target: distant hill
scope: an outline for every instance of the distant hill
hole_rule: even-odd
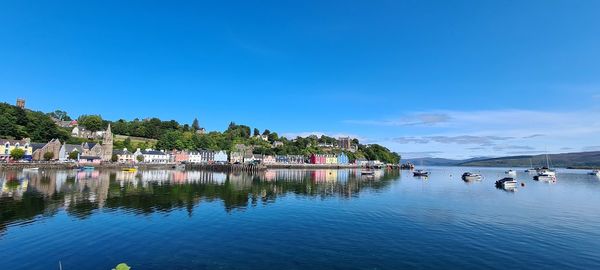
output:
[[[475,158],[474,158],[463,160],[448,159],[440,158],[422,158],[408,159],[404,159],[402,162],[404,163],[409,162],[417,166],[421,164],[431,166],[457,166],[463,163],[481,160],[490,159],[489,157],[477,157]]]
[[[493,167],[530,167],[530,161],[533,165],[533,167],[540,167],[546,165],[546,155],[525,155],[523,156],[515,156],[466,161],[455,164],[459,166],[470,166]],[[592,152],[584,152],[570,153],[552,154],[548,155],[552,167],[590,168],[600,168],[600,151],[596,151]]]

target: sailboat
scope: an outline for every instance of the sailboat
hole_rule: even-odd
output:
[[[532,173],[537,173],[537,169],[533,167],[532,160],[531,158],[530,161],[530,166],[529,168],[525,170],[525,172]]]
[[[538,170],[538,175],[534,176],[534,180],[543,181],[556,181],[556,173],[554,170],[550,169],[549,158],[547,152],[546,155],[546,162],[547,162],[546,166]]]

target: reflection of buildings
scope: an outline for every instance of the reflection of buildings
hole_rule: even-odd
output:
[[[399,176],[397,171],[386,172],[382,170],[376,172],[374,177],[363,177],[357,169],[337,170],[327,170],[277,169],[255,174],[239,172],[229,174],[205,171],[156,170],[140,171],[136,173],[106,170],[82,171],[69,170],[59,171],[46,170],[33,173],[25,173],[17,171],[0,171],[1,196],[3,201],[22,201],[23,213],[18,214],[9,214],[7,220],[32,218],[41,214],[54,214],[61,208],[66,209],[67,213],[81,217],[92,215],[94,210],[102,208],[133,210],[134,213],[151,213],[157,211],[167,211],[185,207],[191,213],[203,201],[221,201],[226,211],[234,209],[243,209],[259,203],[268,204],[276,202],[277,198],[291,194],[308,197],[328,197],[353,198],[365,190],[383,188]]]

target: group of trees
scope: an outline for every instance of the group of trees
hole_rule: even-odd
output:
[[[21,109],[22,108],[5,103],[0,103],[0,137],[14,138],[15,139],[29,138],[33,141],[45,142],[58,137],[62,142],[70,137],[69,132],[58,127],[51,118],[51,117],[41,112]]]

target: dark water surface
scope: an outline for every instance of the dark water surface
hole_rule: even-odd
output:
[[[34,173],[15,171],[0,171],[0,269],[58,269],[59,260],[64,269],[110,269],[120,262],[126,262],[135,269],[391,269],[405,268],[426,269],[600,269],[600,179],[583,171],[559,170],[557,183],[535,182],[529,174],[519,172],[518,179],[527,184],[513,193],[494,188],[493,181],[504,176],[503,169],[461,168],[431,167],[432,176],[426,180],[414,178],[410,172],[381,171],[372,178],[363,177],[357,170],[274,170],[254,175],[217,173],[198,171],[169,171],[153,170],[130,173],[115,171],[42,171]],[[479,171],[486,177],[482,182],[464,183],[459,177],[464,170]]]

